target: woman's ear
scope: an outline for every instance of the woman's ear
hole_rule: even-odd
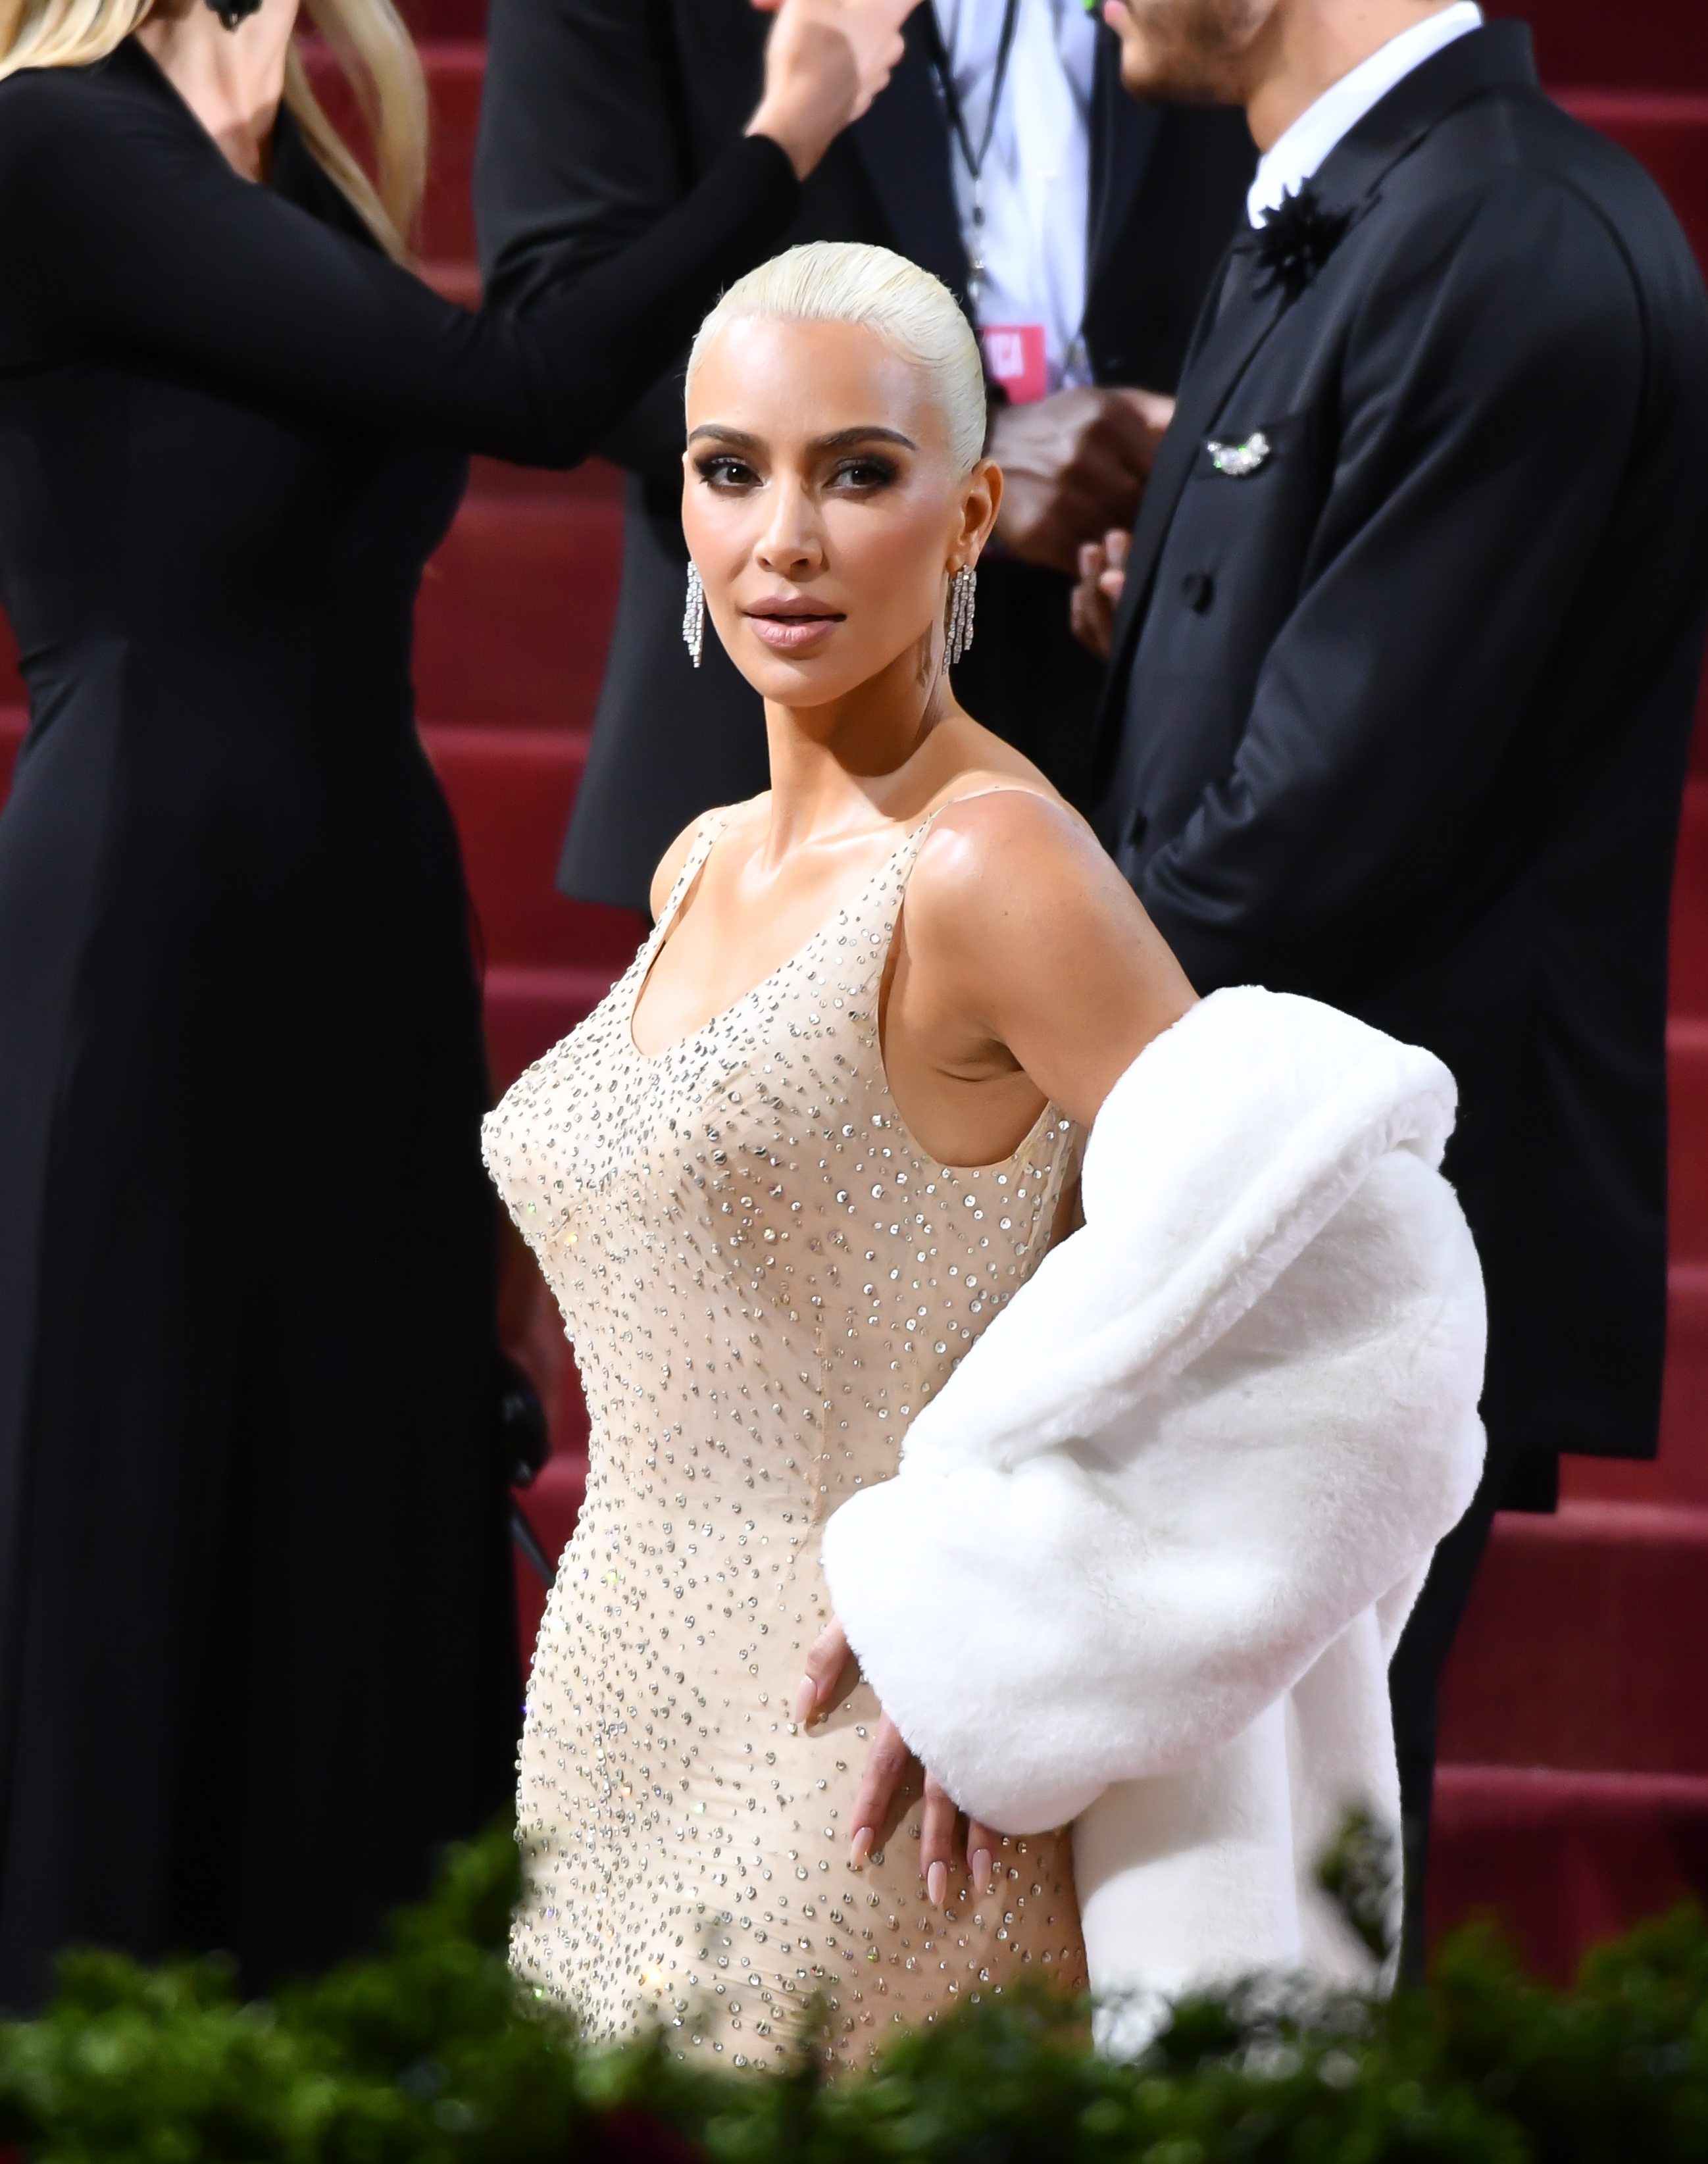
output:
[[[993,460],[980,459],[968,478],[964,496],[960,544],[975,555],[982,551],[995,527],[1003,491],[1003,475]]]

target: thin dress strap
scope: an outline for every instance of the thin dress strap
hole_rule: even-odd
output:
[[[655,948],[661,942],[713,848],[732,821],[737,806],[719,807],[703,815],[698,822],[695,838],[653,929],[648,948]]]

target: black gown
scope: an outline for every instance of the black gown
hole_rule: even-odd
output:
[[[231,1948],[256,1984],[360,1946],[383,1908],[419,1890],[438,1846],[474,1829],[512,1796],[518,1691],[502,1469],[492,1446],[494,1215],[476,1134],[488,1095],[465,893],[453,823],[413,727],[411,617],[420,571],[456,509],[468,451],[570,465],[677,351],[723,283],[770,252],[795,209],[795,177],[775,144],[746,141],[672,218],[621,257],[510,322],[455,309],[378,253],[282,115],[268,186],[240,181],[148,55],[133,42],[92,68],[24,73],[0,83],[0,593],[21,647],[32,719],[0,830],[0,2005],[32,2006],[63,1943]]]

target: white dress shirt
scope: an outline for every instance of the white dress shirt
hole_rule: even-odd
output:
[[[1482,10],[1470,0],[1456,0],[1456,3],[1395,36],[1333,85],[1307,108],[1262,157],[1248,196],[1248,213],[1253,227],[1261,227],[1269,214],[1313,176],[1341,140],[1390,89],[1433,54],[1482,24]]]
[[[1038,325],[1043,330],[1047,390],[1091,381],[1080,337],[1085,307],[1090,156],[1090,119],[1099,26],[1079,0],[1021,0],[1001,103],[982,168],[983,232],[974,228],[974,183],[959,146],[951,137],[950,156],[961,230],[970,257],[980,252],[985,266],[977,306],[980,327]],[[966,129],[975,155],[988,123],[1005,0],[933,0]]]

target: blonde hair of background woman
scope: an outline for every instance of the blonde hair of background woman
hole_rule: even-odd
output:
[[[285,97],[308,147],[387,253],[399,262],[409,260],[409,241],[425,186],[428,145],[428,106],[424,74],[413,40],[392,0],[303,0],[304,9],[350,84],[375,146],[378,184],[375,186],[313,95],[299,45],[293,39],[287,60]],[[148,18],[155,0],[0,0],[0,78],[24,68],[82,66],[106,57]]]
[[[866,244],[819,241],[796,246],[770,260],[732,285],[705,318],[693,344],[686,378],[689,387],[717,333],[731,322],[746,319],[856,324],[865,328],[925,376],[948,425],[951,450],[959,472],[970,472],[983,454],[987,427],[985,378],[978,344],[967,318],[947,286],[928,271],[887,249]]]

